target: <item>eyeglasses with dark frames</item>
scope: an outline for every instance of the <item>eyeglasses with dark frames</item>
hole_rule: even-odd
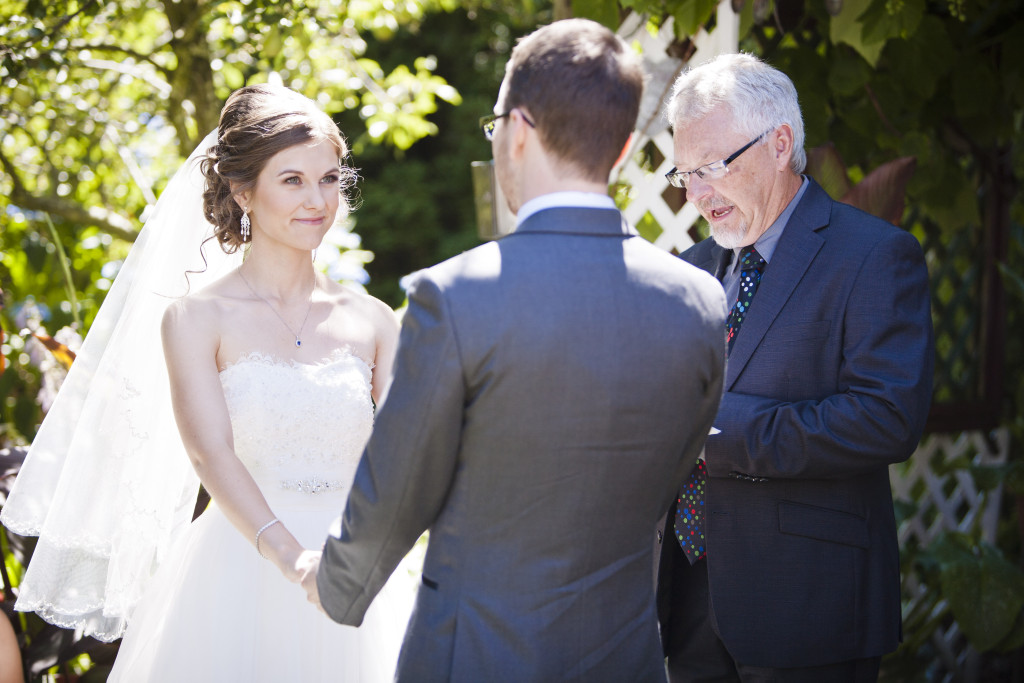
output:
[[[664,175],[672,187],[683,188],[688,188],[690,176],[695,174],[703,180],[714,180],[723,178],[728,172],[728,165],[733,162],[741,155],[771,132],[775,128],[770,128],[743,146],[727,158],[701,166],[691,171],[679,171],[675,166]]]
[[[492,114],[479,118],[479,125],[486,139],[489,141],[493,140],[494,133],[496,126],[498,120],[509,116],[517,108],[514,108],[503,114],[497,115]],[[524,120],[531,128],[535,128],[535,124],[520,110],[520,113]]]

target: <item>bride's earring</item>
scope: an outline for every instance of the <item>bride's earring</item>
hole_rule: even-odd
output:
[[[244,241],[249,239],[251,234],[251,223],[248,215],[248,211],[244,209],[242,219],[241,217],[240,226],[241,236]]]

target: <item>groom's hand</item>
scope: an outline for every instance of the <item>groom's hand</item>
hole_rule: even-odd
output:
[[[317,584],[317,573],[322,553],[317,551],[307,551],[302,553],[296,562],[296,570],[300,572],[300,581],[307,594],[307,599],[321,611],[326,615],[320,601]]]

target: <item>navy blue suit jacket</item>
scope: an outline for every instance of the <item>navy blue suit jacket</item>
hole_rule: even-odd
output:
[[[736,661],[753,666],[780,667],[811,666],[881,655],[896,648],[901,636],[899,556],[887,466],[909,458],[921,437],[930,404],[934,355],[927,271],[920,246],[913,235],[830,197],[812,180],[777,244],[728,361],[725,392],[714,426],[721,431],[707,439],[707,563],[713,616],[722,640]],[[715,274],[723,252],[710,238],[686,251],[681,258]]]

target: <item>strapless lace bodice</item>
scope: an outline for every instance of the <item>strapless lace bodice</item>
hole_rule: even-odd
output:
[[[371,370],[363,360],[349,352],[339,351],[328,360],[312,365],[279,361],[260,354],[249,354],[220,372],[220,377],[230,416],[236,453],[263,490],[287,490],[310,494],[343,489],[349,486],[372,428],[373,412],[370,390]]]
[[[215,500],[192,524],[187,525],[152,579],[130,621],[109,681],[159,683],[242,681],[260,683],[287,681],[381,683],[393,680],[395,664],[414,597],[408,571],[398,573],[400,583],[390,582],[374,601],[358,629],[336,624],[310,607],[276,565],[257,554],[250,535],[240,533]],[[342,513],[354,473],[371,430],[373,415],[370,392],[371,369],[355,355],[340,353],[324,362],[306,366],[250,354],[222,371],[220,376],[234,432],[236,452],[255,477],[274,516],[304,548],[319,549]],[[287,482],[303,482],[310,488],[281,488]],[[336,482],[337,488],[322,488],[326,482]]]

